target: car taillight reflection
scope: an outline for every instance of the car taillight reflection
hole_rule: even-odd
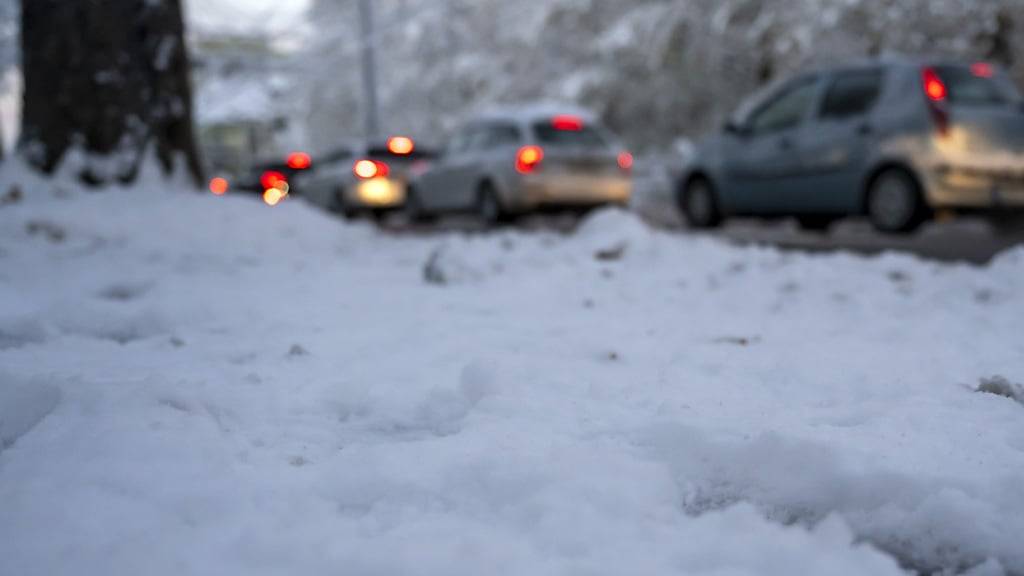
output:
[[[971,65],[971,70],[972,74],[980,78],[992,78],[994,75],[994,71],[993,66],[985,62],[979,62]]]
[[[518,151],[516,159],[516,170],[522,174],[529,174],[535,172],[540,166],[544,157],[544,152],[542,148],[538,146],[525,146]]]
[[[386,178],[390,172],[390,168],[385,162],[373,160],[364,159],[356,162],[353,166],[353,173],[359,178],[366,180],[376,178]]]

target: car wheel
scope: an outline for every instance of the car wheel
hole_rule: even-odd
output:
[[[477,212],[482,221],[489,226],[497,224],[505,220],[506,216],[497,193],[493,186],[489,183],[484,183],[481,187],[478,195],[477,206]]]
[[[1011,238],[1024,237],[1024,214],[998,214],[990,217],[989,222],[993,231],[997,236]]]
[[[911,175],[902,169],[889,169],[878,175],[873,181],[868,191],[867,210],[871,223],[878,231],[886,233],[910,233],[917,229],[924,220],[926,212],[919,185]]]
[[[829,216],[821,216],[803,215],[796,218],[798,224],[801,229],[809,232],[822,233],[827,233],[829,229],[835,222],[836,218]]]
[[[348,204],[346,200],[345,192],[343,188],[338,188],[334,193],[333,198],[329,203],[329,210],[337,214],[341,214],[345,219],[352,220],[359,216],[358,210]]]
[[[415,188],[409,187],[407,191],[404,207],[404,212],[409,223],[416,224],[421,224],[430,222],[434,217],[424,207]]]
[[[717,227],[721,224],[722,218],[712,184],[706,178],[695,178],[685,185],[680,198],[681,210],[688,226],[697,229],[708,229]]]

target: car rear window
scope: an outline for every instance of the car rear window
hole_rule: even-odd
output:
[[[577,129],[570,129],[559,128],[550,122],[541,122],[534,125],[533,129],[539,143],[543,145],[557,147],[594,148],[606,148],[608,144],[600,132],[592,126],[584,125]]]
[[[956,105],[975,106],[999,106],[1009,104],[1012,100],[1011,90],[1002,82],[1001,83],[991,68],[986,67],[983,72],[964,66],[941,66],[934,68],[937,74],[947,88],[949,102]]]

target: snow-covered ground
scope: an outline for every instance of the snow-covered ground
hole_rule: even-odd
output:
[[[71,193],[53,200],[41,185],[0,213],[0,575],[160,574],[545,575],[587,574],[790,575],[899,575],[897,560],[916,570],[991,576],[1024,572],[1024,396],[1024,250],[1008,253],[986,268],[935,264],[904,256],[798,255],[652,231],[629,213],[596,213],[570,235],[507,231],[490,234],[399,237],[336,221],[294,200],[273,211],[246,197],[213,198],[185,192]]]

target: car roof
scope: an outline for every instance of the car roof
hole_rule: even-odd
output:
[[[546,120],[559,115],[570,115],[579,117],[588,123],[599,123],[599,117],[591,111],[574,104],[568,104],[553,102],[540,102],[536,103],[510,106],[501,106],[489,108],[479,113],[472,118],[471,122],[488,122],[501,121],[519,123],[528,123]]]

